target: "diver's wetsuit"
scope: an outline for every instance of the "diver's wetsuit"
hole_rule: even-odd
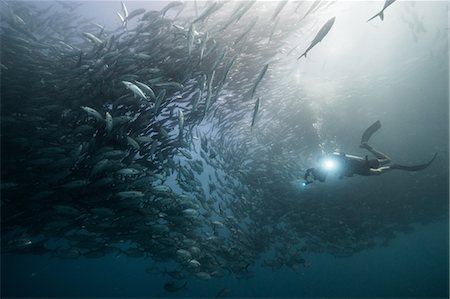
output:
[[[360,157],[343,154],[339,154],[339,158],[342,162],[342,170],[340,174],[340,178],[345,176],[350,177],[354,174],[363,175],[361,176],[366,176],[375,175],[371,171],[371,169],[377,169],[382,165],[378,159],[367,159]]]
[[[339,163],[340,169],[337,174],[339,178],[347,177],[351,177],[355,174],[364,176],[368,176],[380,174],[374,170],[378,169],[382,164],[379,159],[369,159],[356,156],[354,156],[342,153],[334,153],[334,159]],[[317,168],[311,168],[306,171],[304,178],[307,184],[311,183],[315,180],[320,180],[318,181],[324,182],[327,175],[327,171],[323,169]]]
[[[381,127],[380,121],[377,121],[367,129],[366,129],[362,136],[360,147],[370,151],[377,159],[370,159],[366,156],[365,158],[342,153],[334,154],[336,159],[338,160],[341,167],[340,171],[338,174],[339,178],[343,178],[345,176],[350,177],[356,174],[366,176],[378,175],[390,170],[396,169],[408,171],[418,171],[427,168],[434,160],[437,154],[436,152],[432,159],[428,162],[424,164],[410,166],[406,166],[397,164],[388,164],[392,161],[388,156],[376,150],[367,143],[372,135]],[[304,178],[306,182],[305,185],[312,183],[315,179],[324,182],[328,171],[314,168],[309,168],[306,172]]]

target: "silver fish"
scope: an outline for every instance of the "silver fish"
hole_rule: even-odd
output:
[[[260,106],[260,99],[259,97],[255,103],[255,105],[252,119],[251,126],[252,127],[254,126],[256,119]]]
[[[132,83],[127,81],[122,81],[122,82],[126,87],[127,88],[132,91],[135,95],[136,96],[140,98],[147,99],[146,95],[144,93],[139,87]]]
[[[179,133],[179,138],[182,138],[183,134],[184,124],[184,117],[183,113],[181,109],[178,109],[178,117]]]
[[[106,112],[105,116],[106,126],[106,130],[108,134],[112,131],[113,127],[113,119],[109,112]]]
[[[332,27],[335,21],[335,17],[333,17],[324,24],[319,31],[313,40],[310,45],[302,55],[297,58],[298,59],[299,59],[304,56],[306,58],[308,52],[317,44],[322,41],[322,40],[328,33]]]
[[[381,11],[366,21],[368,22],[377,17],[381,17],[380,18],[383,22],[384,18],[384,10],[396,1],[397,0],[386,0],[383,7]]]
[[[260,83],[264,76],[267,71],[269,64],[266,64],[260,72],[257,78],[256,79],[254,84],[251,90],[251,97],[252,99],[256,91],[256,89],[259,83]]]
[[[94,109],[86,106],[81,106],[81,110],[82,109],[90,115],[94,117],[96,119],[100,121],[104,121],[104,120],[100,113]]]
[[[103,41],[98,38],[91,33],[87,32],[83,32],[83,36],[84,36],[89,40],[94,43],[98,45],[102,45],[103,43]]]

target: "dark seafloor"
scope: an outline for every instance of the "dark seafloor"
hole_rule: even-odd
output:
[[[0,1],[1,128],[1,297],[258,297],[449,298],[449,144],[448,3],[444,1],[329,2],[325,1],[206,1],[140,2]],[[369,142],[400,164],[424,163],[437,151],[438,157],[427,169],[414,173],[394,171],[375,177],[330,178],[302,187],[304,170],[318,164],[324,155],[337,151],[364,156],[368,154],[358,147],[363,130],[378,119],[383,125]],[[297,60],[322,32],[321,40],[305,56]],[[383,17],[367,21],[387,4]],[[335,16],[334,24],[324,33],[324,24]]]

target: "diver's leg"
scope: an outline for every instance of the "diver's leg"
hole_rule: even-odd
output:
[[[368,144],[366,143],[362,143],[360,147],[365,149],[371,152],[378,160],[380,164],[381,165],[385,165],[391,162],[391,160],[387,155],[383,153],[378,151]]]
[[[435,153],[431,160],[424,164],[407,166],[397,164],[393,164],[388,167],[391,169],[397,169],[407,171],[418,171],[422,170],[426,168],[433,162],[437,155],[437,153]]]
[[[372,175],[379,175],[386,172],[390,170],[391,170],[393,169],[389,166],[382,166],[384,167],[380,167],[376,169],[370,169],[371,176]]]
[[[368,142],[371,137],[375,132],[381,128],[381,124],[379,120],[377,120],[377,121],[367,128],[363,133],[361,140],[361,145]]]
[[[419,171],[425,169],[433,162],[437,155],[437,153],[435,153],[431,160],[424,164],[408,166],[401,165],[397,164],[393,164],[388,166],[383,166],[376,169],[370,169],[371,176],[372,175],[378,175],[394,169],[402,170],[407,171]]]

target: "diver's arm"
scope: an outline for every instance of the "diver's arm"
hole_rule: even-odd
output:
[[[310,168],[306,170],[304,177],[305,183],[303,184],[307,185],[310,184],[314,182],[314,178],[310,178],[312,177],[311,173],[314,169],[315,168]]]
[[[326,174],[320,173],[321,172],[317,169],[313,168],[310,168],[306,170],[306,172],[304,178],[307,184],[309,184],[315,181],[315,180],[319,180],[321,182],[325,182],[326,176]]]

